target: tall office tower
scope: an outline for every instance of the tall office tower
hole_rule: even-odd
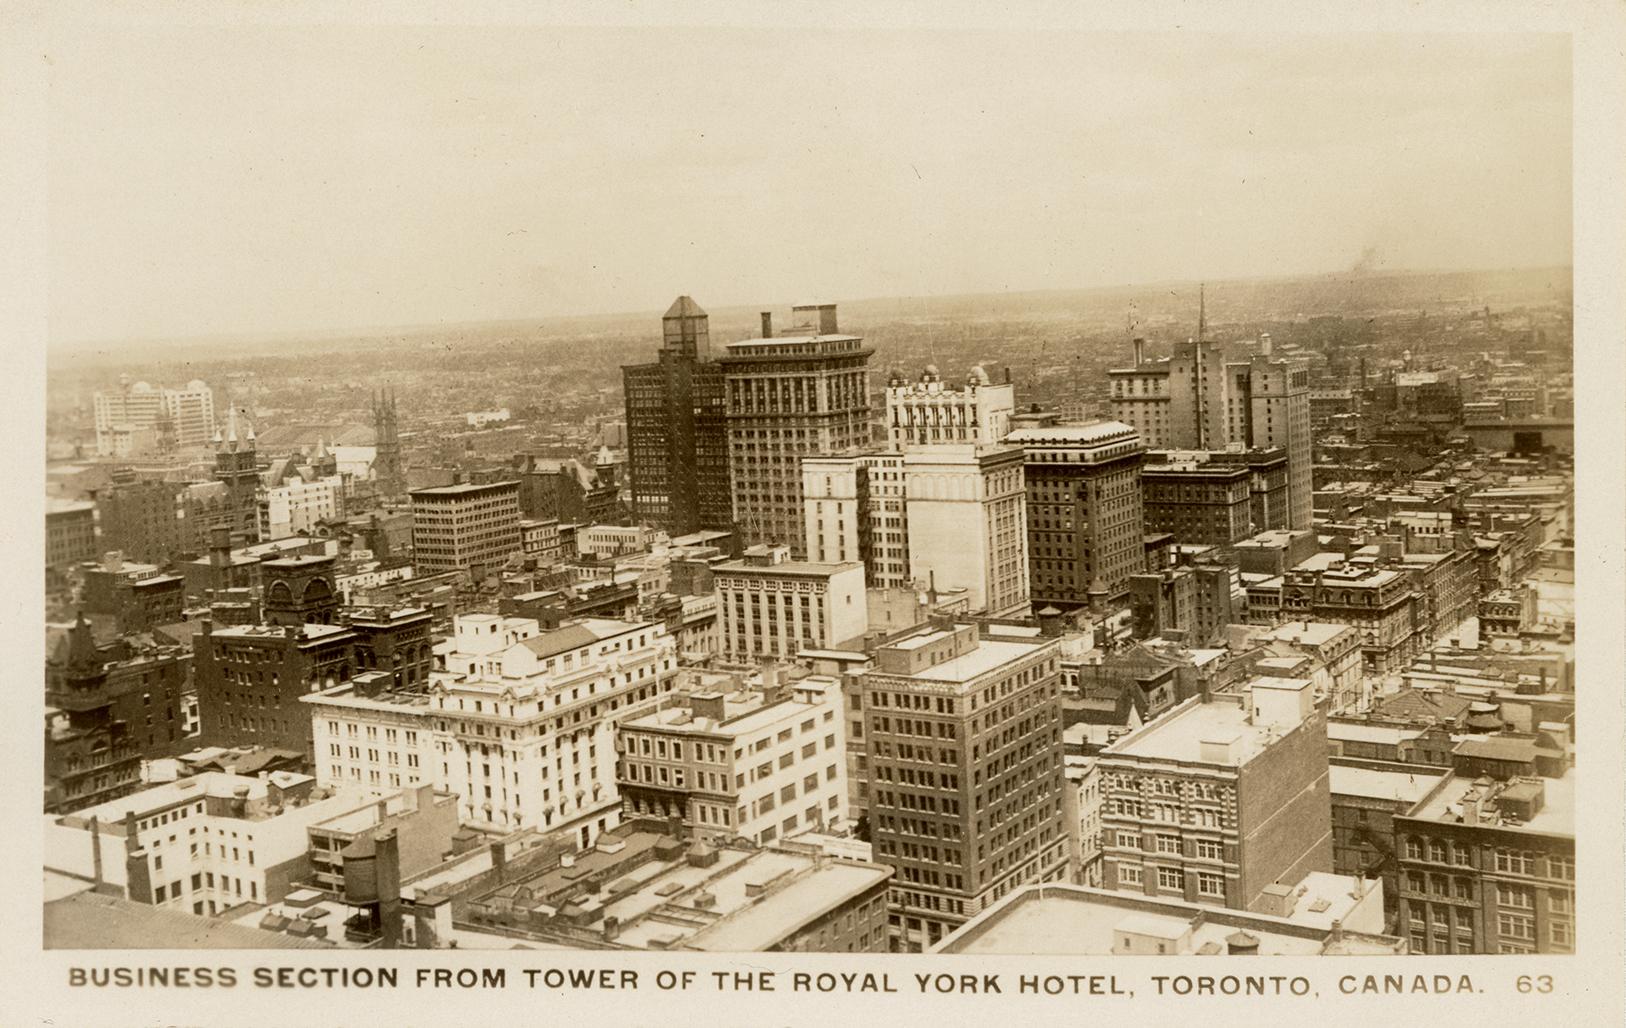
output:
[[[1144,450],[1136,430],[1116,420],[1087,424],[1018,429],[1005,440],[1024,449],[1031,601],[1035,607],[1054,606],[1063,610],[1104,603],[1127,594],[1130,576],[1144,569],[1141,467]]]
[[[877,650],[872,665],[856,675],[870,766],[870,818],[875,857],[897,869],[889,901],[893,950],[921,952],[1010,891],[1030,883],[1065,880],[1068,872],[1067,833],[1064,826],[1059,643],[1053,640],[981,638],[975,624],[932,624]]]
[[[1325,716],[1316,708],[1310,680],[1259,677],[1243,692],[1193,698],[1108,746],[1099,756],[1103,809],[1104,887],[1258,912],[1272,912],[1272,902],[1291,891],[1308,872],[1332,870],[1331,819]]]
[[[1269,334],[1260,335],[1257,353],[1244,362],[1225,362],[1220,344],[1198,338],[1177,344],[1171,357],[1156,361],[1144,360],[1144,339],[1134,339],[1134,366],[1109,371],[1113,417],[1135,428],[1151,449],[1222,450],[1228,447],[1281,448],[1288,457],[1288,528],[1308,528],[1312,526],[1313,476],[1311,457],[1308,370],[1304,363],[1274,358]]]
[[[762,314],[762,338],[728,344],[720,362],[725,380],[727,428],[734,519],[748,542],[789,546],[798,557],[805,555],[804,516],[800,459],[806,456],[841,454],[866,446],[870,443],[868,365],[872,351],[863,347],[862,338],[839,333],[834,303],[793,307],[798,322],[786,334],[775,336],[769,313]]]
[[[257,460],[254,430],[250,424],[240,440],[235,406],[230,410],[225,433],[217,432],[215,438],[216,452],[215,479],[225,487],[226,514],[222,521],[229,528],[234,541],[253,542],[259,540],[259,507],[260,471]]]
[[[414,490],[410,494],[413,517],[413,563],[423,574],[466,569],[493,570],[522,548],[517,481],[505,481],[482,484],[468,483]]]
[[[900,372],[891,373],[886,391],[886,421],[889,448],[897,452],[909,447],[939,444],[990,444],[1000,442],[1010,430],[1010,419],[1014,410],[1014,388],[1010,383],[992,384],[982,366],[973,367],[964,386],[958,390],[944,385],[935,366],[929,365],[916,383],[907,383]]]
[[[705,529],[731,530],[732,520],[722,369],[711,357],[708,315],[691,297],[679,296],[663,316],[663,344],[656,362],[623,367],[629,473],[634,517],[677,535]]]
[[[1260,335],[1259,350],[1248,362],[1227,365],[1227,372],[1238,386],[1233,403],[1237,425],[1231,441],[1258,448],[1282,448],[1288,456],[1288,528],[1301,529],[1313,528],[1313,476],[1309,398],[1309,371],[1305,363],[1274,358],[1269,333]]]
[[[395,498],[406,494],[406,484],[398,434],[396,395],[392,387],[373,394],[372,404],[375,432],[375,452],[373,472],[379,495],[385,498]]]
[[[903,455],[897,453],[869,452],[840,456],[805,457],[801,460],[807,554],[809,561],[831,563],[858,559],[865,564],[867,586],[874,588],[907,588],[912,584],[905,496]]]
[[[911,580],[931,583],[937,589],[966,589],[971,610],[996,616],[1019,615],[1027,613],[1030,579],[1026,514],[1024,451],[1020,446],[944,444],[909,449],[903,456]]]

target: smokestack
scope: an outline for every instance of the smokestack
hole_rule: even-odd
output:
[[[762,338],[773,338],[772,323],[772,311],[764,311],[760,313],[761,323],[761,334]]]
[[[99,888],[103,883],[104,876],[102,855],[100,849],[100,831],[99,818],[92,815],[89,820],[92,849],[93,881],[93,886]]]
[[[1265,356],[1270,356],[1272,353],[1272,342],[1270,333],[1266,332],[1259,335],[1259,353]]]
[[[1134,366],[1138,367],[1144,363],[1144,347],[1145,341],[1143,337],[1135,337],[1132,342],[1133,350]]]

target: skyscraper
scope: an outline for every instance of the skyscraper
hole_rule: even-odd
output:
[[[805,556],[804,515],[800,461],[803,456],[843,454],[870,443],[868,362],[872,353],[859,337],[839,333],[834,303],[793,307],[798,322],[787,334],[775,336],[769,312],[762,315],[762,337],[729,344],[720,360],[725,378],[728,454],[735,520],[748,542],[789,546],[798,558]]]
[[[1308,369],[1303,363],[1276,358],[1268,333],[1260,335],[1257,352],[1246,361],[1226,362],[1220,344],[1200,338],[1177,344],[1170,357],[1155,361],[1144,360],[1144,339],[1134,340],[1134,365],[1109,371],[1113,418],[1134,427],[1150,449],[1221,450],[1231,446],[1283,449],[1288,457],[1288,527],[1298,529],[1312,526],[1313,478],[1311,459]]]
[[[981,638],[975,624],[932,624],[877,650],[872,666],[860,673],[858,699],[870,768],[870,816],[875,858],[897,868],[889,901],[893,950],[921,952],[1013,889],[1030,883],[1064,880],[1068,869],[1067,836],[1064,826],[1059,644],[1054,640]]]
[[[1105,602],[1128,593],[1129,577],[1144,568],[1143,512],[1140,473],[1144,450],[1136,430],[1118,421],[1102,421],[1089,424],[1020,429],[1009,434],[1007,443],[1024,448],[1027,492],[1028,555],[1031,572],[1031,600],[1035,607],[1051,605],[1064,610]]]
[[[731,529],[732,522],[722,369],[711,357],[708,314],[689,296],[679,296],[662,318],[663,342],[656,362],[623,367],[629,473],[634,517],[677,535],[705,529]]]

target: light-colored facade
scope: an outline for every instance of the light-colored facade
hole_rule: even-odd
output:
[[[1370,699],[1364,687],[1360,632],[1350,625],[1297,621],[1276,626],[1267,637],[1313,656],[1322,665],[1326,679],[1330,713],[1356,712],[1370,706]]]
[[[265,541],[313,531],[319,521],[335,519],[343,515],[345,484],[342,476],[334,475],[308,481],[295,477],[287,478],[282,484],[264,489],[258,499],[259,537]]]
[[[518,483],[512,481],[480,485],[464,484],[416,490],[410,492],[413,517],[413,562],[420,571],[430,573],[476,567],[495,567],[522,549]]]
[[[734,683],[725,678],[673,705],[633,717],[619,726],[619,785],[628,815],[680,816],[695,831],[745,838],[762,845],[809,831],[844,831],[848,820],[845,739],[840,682],[817,674],[780,684],[776,667],[747,687],[729,690]]]
[[[1109,888],[1239,909],[1265,911],[1280,887],[1296,885],[1307,873],[1332,870],[1329,776],[1324,715],[1316,708],[1309,680],[1259,677],[1244,692],[1216,694],[1208,703],[1196,696],[1104,749],[1097,760],[1102,783],[1103,886]]]
[[[909,383],[895,373],[886,388],[886,422],[889,450],[902,451],[912,446],[927,446],[944,444],[983,445],[1001,442],[1010,429],[1010,419],[1014,409],[1014,387],[1008,383],[991,385],[988,375],[980,366],[972,368],[964,385],[958,389],[944,386],[935,366],[928,366],[917,382]]]
[[[203,381],[193,380],[181,389],[161,389],[144,382],[123,385],[115,390],[98,391],[93,398],[98,453],[105,456],[127,456],[146,445],[170,444],[179,448],[206,446],[215,434],[215,410],[212,390]]]
[[[577,550],[580,555],[604,558],[647,551],[654,540],[654,533],[646,526],[593,525],[579,528],[576,535]]]
[[[720,603],[721,659],[728,663],[753,664],[764,658],[789,658],[804,649],[832,649],[862,637],[867,629],[867,597],[863,564],[855,560],[843,563],[817,563],[791,560],[786,547],[755,546],[747,550],[744,559],[718,564],[713,571]]]
[[[911,584],[903,456],[897,453],[871,452],[850,455],[809,457],[802,460],[805,548],[809,561],[828,563],[863,560],[868,584],[875,588],[906,588]]]
[[[346,784],[379,787],[411,787],[428,782],[443,787],[440,751],[428,714],[429,693],[421,689],[397,691],[389,689],[370,690],[364,683],[348,682],[300,698],[310,706],[316,776],[323,786]]]
[[[1001,616],[1026,612],[1029,596],[1029,573],[1024,450],[1017,446],[937,445],[908,450],[903,456],[907,518],[910,580],[944,590],[965,589],[971,609]]]
[[[602,832],[619,824],[620,799],[615,786],[614,722],[631,705],[647,702],[671,690],[677,673],[677,647],[661,624],[586,619],[540,634],[534,621],[485,615],[459,616],[450,650],[440,655],[445,667],[432,674],[427,707],[439,753],[440,783],[461,797],[462,823],[503,832],[523,828],[572,833],[585,848]]]
[[[276,902],[309,873],[309,829],[386,800],[397,791],[321,786],[309,776],[280,770],[258,778],[214,771],[157,786],[65,816],[46,819],[46,868],[121,886],[132,900],[200,914],[213,914],[241,904]]]
[[[457,617],[452,637],[437,647],[437,666],[427,690],[379,690],[344,686],[307,697],[316,741],[317,769],[322,781],[388,782],[397,774],[404,785],[425,781],[458,796],[461,823],[489,831],[533,830],[566,833],[582,848],[619,822],[620,801],[615,789],[614,721],[634,705],[644,704],[672,690],[677,668],[676,645],[660,624],[583,619],[544,633],[533,619],[477,614]]]

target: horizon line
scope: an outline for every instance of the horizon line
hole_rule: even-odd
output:
[[[594,311],[452,321],[382,324],[341,328],[314,328],[257,332],[245,330],[178,336],[155,336],[46,340],[45,351],[80,352],[98,347],[156,344],[193,345],[253,339],[268,342],[396,334],[417,335],[443,328],[527,323],[539,325],[551,321],[630,318],[659,315],[658,307],[640,310]],[[1573,260],[1567,263],[1441,268],[1356,269],[1243,276],[1227,278],[1170,278],[1087,286],[973,290],[954,293],[914,293],[856,297],[839,302],[862,304],[895,301],[1098,292],[1137,288],[1157,288],[1169,286],[1226,285],[1307,280],[1321,278],[1373,279],[1427,275],[1480,274],[1503,272],[1531,272],[1552,269],[1574,270]],[[720,312],[761,310],[760,305],[731,303],[709,309]]]

